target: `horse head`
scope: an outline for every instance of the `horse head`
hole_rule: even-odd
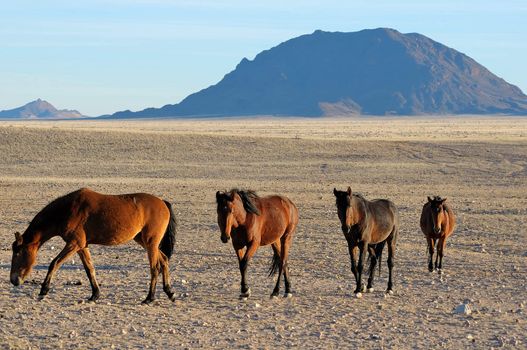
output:
[[[242,191],[234,189],[229,192],[223,192],[217,191],[216,196],[217,205],[218,223],[221,233],[221,239],[223,243],[227,243],[231,236],[232,229],[245,224],[246,217],[248,213],[260,215],[258,208],[254,204],[251,198],[256,198],[257,197],[255,193],[251,191]]]
[[[336,198],[337,213],[340,221],[343,233],[347,234],[354,223],[353,220],[353,210],[351,204],[352,196],[352,192],[350,187],[348,187],[347,191],[338,191],[335,187],[333,192]]]
[[[433,226],[433,230],[435,234],[440,234],[442,230],[442,226],[446,216],[446,210],[444,206],[444,202],[448,199],[444,198],[444,199],[439,196],[435,196],[434,198],[428,197],[428,201],[430,204],[431,213]]]
[[[13,252],[11,266],[10,276],[10,280],[13,285],[18,286],[23,283],[24,279],[28,276],[32,268],[35,263],[38,249],[38,244],[33,243],[31,244],[24,244],[22,235],[17,231],[15,234],[15,240],[12,245]]]

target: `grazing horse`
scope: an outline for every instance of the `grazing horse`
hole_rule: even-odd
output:
[[[235,188],[228,192],[216,192],[218,223],[221,233],[221,239],[223,243],[227,243],[230,237],[238,258],[241,275],[241,291],[240,298],[246,298],[250,296],[250,290],[246,281],[246,270],[250,260],[260,246],[271,245],[274,253],[272,263],[269,272],[269,277],[278,271],[278,278],[271,297],[277,297],[279,293],[281,276],[284,275],[285,287],[284,297],[292,297],[288,265],[288,258],[289,250],[298,220],[298,211],[295,205],[286,197],[277,195],[265,197],[259,197],[254,191],[242,191]]]
[[[399,218],[397,209],[391,201],[383,199],[377,199],[370,202],[359,194],[353,194],[350,187],[345,191],[339,191],[334,188],[337,210],[342,230],[347,241],[351,264],[351,269],[356,281],[356,288],[354,292],[359,298],[364,290],[362,282],[362,273],[367,249],[371,255],[370,272],[367,288],[368,293],[373,291],[374,270],[386,242],[388,246],[388,261],[389,275],[387,291],[391,295],[393,286],[392,275],[396,243],[399,229]],[[357,250],[359,251],[358,264],[356,260]]]
[[[176,221],[171,204],[152,195],[144,193],[113,195],[100,194],[89,189],[83,188],[56,199],[45,206],[33,219],[23,235],[15,232],[15,241],[12,246],[13,252],[10,276],[11,283],[16,286],[20,285],[29,274],[35,262],[39,248],[52,237],[59,236],[66,242],[65,246],[51,263],[47,274],[41,286],[40,294],[42,298],[48,293],[52,277],[62,264],[75,253],[79,255],[91,284],[92,294],[89,300],[94,301],[100,297],[100,291],[95,276],[95,272],[88,247],[90,244],[111,245],[123,244],[133,239],[147,250],[151,276],[149,293],[143,303],[151,303],[154,299],[158,275],[162,271],[163,279],[163,289],[171,301],[175,300],[170,284],[168,261],[172,254],[175,243]]]
[[[452,209],[446,201],[448,199],[435,196],[434,198],[428,197],[428,201],[424,204],[421,215],[420,222],[421,229],[427,239],[429,256],[428,267],[430,272],[434,271],[433,259],[434,251],[434,247],[437,242],[437,253],[435,263],[435,268],[441,273],[442,264],[444,249],[446,245],[446,240],[452,233],[455,227],[456,221],[454,213]]]

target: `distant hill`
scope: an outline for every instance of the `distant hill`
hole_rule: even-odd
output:
[[[392,29],[381,28],[348,33],[318,31],[289,40],[259,54],[251,61],[245,58],[217,84],[190,95],[178,104],[171,104],[158,108],[150,108],[137,112],[125,111],[112,114],[115,118],[153,117],[281,115],[310,116],[362,114],[369,115],[469,114],[527,114],[527,96],[517,87],[498,77],[468,56],[417,33],[404,34]]]
[[[0,118],[5,119],[60,119],[81,118],[86,117],[76,110],[58,110],[52,105],[46,101],[38,99],[20,107],[9,110],[0,111]]]

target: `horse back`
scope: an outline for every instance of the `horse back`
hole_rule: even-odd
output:
[[[399,218],[398,211],[394,203],[386,199],[377,199],[372,201],[367,201],[366,205],[369,213],[366,215],[365,220],[370,220],[369,224],[373,230],[372,235],[384,236],[392,232],[393,230],[398,228],[399,222]]]
[[[147,227],[156,230],[166,229],[170,214],[168,208],[160,198],[144,193],[113,195],[101,194],[88,189],[82,189],[71,194],[71,214],[68,221],[66,230],[75,234],[84,233],[87,243],[102,244],[119,244],[130,240]]]
[[[294,203],[289,198],[282,196],[274,195],[260,198],[256,201],[256,205],[260,211],[260,217],[252,214],[254,219],[258,221],[254,223],[260,228],[262,246],[273,242],[277,239],[289,228],[294,228],[298,222],[298,210]]]

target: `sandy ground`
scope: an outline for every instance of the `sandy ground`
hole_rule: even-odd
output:
[[[169,121],[0,122],[0,348],[268,348],[291,347],[336,349],[341,348],[526,348],[527,342],[526,292],[527,288],[527,118],[471,118],[427,119],[281,119],[261,118],[255,120]],[[37,295],[49,263],[64,244],[58,237],[43,245],[33,273],[22,287],[16,288],[9,284],[12,232],[25,230],[32,217],[52,199],[83,186],[107,193],[150,192],[174,203],[180,223],[175,256],[170,262],[173,284],[179,298],[171,304],[159,287],[154,305],[142,306],[149,282],[146,253],[133,242],[117,247],[90,246],[103,297],[96,303],[86,303],[91,290],[78,257],[64,265],[55,278],[49,296],[40,302]],[[290,299],[269,300],[274,281],[266,276],[272,249],[261,247],[249,268],[249,281],[253,294],[248,301],[238,301],[239,275],[235,254],[230,244],[222,244],[216,222],[215,192],[233,187],[252,188],[262,195],[280,193],[289,196],[299,207],[300,221],[292,247],[290,263],[295,295]],[[374,293],[354,299],[349,257],[334,205],[333,188],[345,189],[348,185],[368,198],[389,198],[398,205],[402,221],[395,266],[395,295],[385,297],[387,269],[385,261]],[[428,272],[425,241],[419,227],[419,214],[428,194],[448,197],[458,216],[458,225],[447,245],[443,275]],[[454,313],[455,307],[467,302],[473,312],[469,315]]]

